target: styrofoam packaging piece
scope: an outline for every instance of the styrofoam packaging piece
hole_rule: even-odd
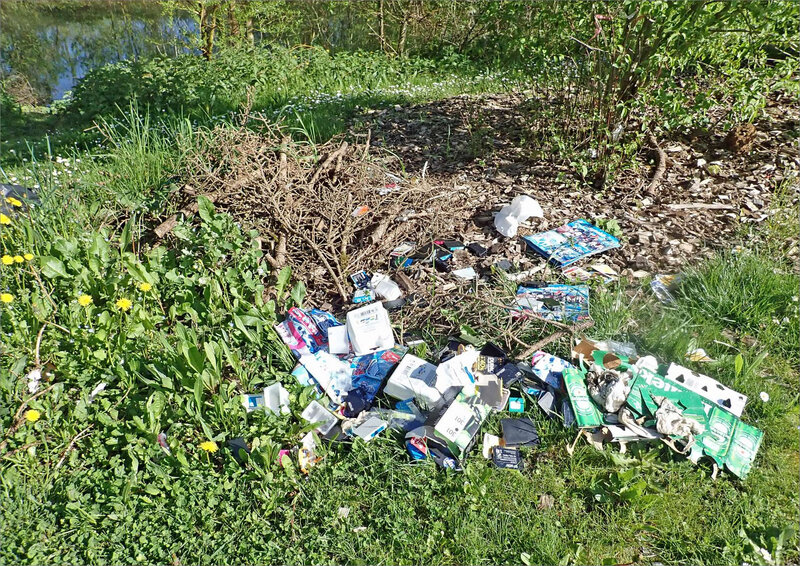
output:
[[[311,423],[319,423],[317,429],[321,434],[325,434],[331,430],[339,420],[333,414],[317,401],[312,401],[301,414],[302,418]]]
[[[281,383],[274,383],[264,389],[263,393],[264,405],[265,409],[277,414],[279,413],[286,414],[290,413],[289,404],[289,392],[283,387]]]
[[[376,294],[381,298],[388,301],[393,301],[402,297],[402,292],[399,286],[387,275],[380,273],[374,273],[369,284]]]
[[[512,203],[504,207],[496,214],[494,222],[496,228],[500,234],[506,237],[515,237],[520,222],[524,222],[531,217],[543,218],[543,210],[536,200],[526,195],[519,195],[513,199]]]
[[[348,354],[350,351],[350,346],[347,335],[347,327],[343,325],[329,328],[328,329],[329,352],[332,354]]]
[[[436,376],[436,366],[420,358],[407,353],[402,359],[389,378],[384,388],[384,393],[391,397],[402,400],[414,398],[427,408],[434,408],[441,401],[441,392],[435,388]]]
[[[348,312],[346,325],[349,338],[355,354],[359,356],[370,354],[376,351],[389,349],[395,346],[395,341],[388,313],[381,303],[373,303]]]

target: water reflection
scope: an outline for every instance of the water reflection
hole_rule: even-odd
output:
[[[0,4],[0,19],[3,27],[0,36],[0,73],[7,87],[21,103],[42,104],[59,98],[91,69],[109,63],[159,54],[173,56],[188,49],[189,38],[196,34],[196,23],[189,17],[178,14],[174,19],[165,17],[157,3],[134,0],[112,0],[60,3],[53,5],[17,0],[3,0]]]

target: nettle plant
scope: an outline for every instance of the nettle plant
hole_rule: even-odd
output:
[[[3,406],[13,408],[30,396],[26,376],[32,368],[47,365],[40,388],[53,386],[52,391],[30,401],[27,407],[38,412],[39,421],[18,427],[8,442],[8,449],[42,445],[36,457],[54,464],[75,434],[91,434],[91,449],[68,453],[67,464],[86,465],[86,458],[108,460],[127,471],[137,472],[142,461],[185,470],[200,463],[230,463],[215,454],[220,442],[241,434],[254,441],[247,470],[270,478],[278,450],[303,432],[297,417],[244,413],[239,394],[285,378],[294,361],[272,329],[276,319],[276,302],[264,299],[266,268],[262,266],[262,254],[253,233],[245,234],[227,214],[217,214],[208,199],[200,199],[199,223],[182,222],[174,229],[175,245],[145,248],[133,239],[135,220],[130,220],[118,236],[107,229],[75,236],[32,239],[31,221],[18,216],[3,226],[2,244],[12,263],[1,265],[0,284],[4,298],[0,315],[3,332],[3,367],[0,384]],[[38,252],[14,261],[13,242]],[[279,276],[279,296],[284,293],[289,277],[288,269]],[[309,392],[295,387],[292,394],[308,398]],[[296,290],[292,294],[298,303],[303,296]],[[8,412],[0,418],[14,420]]]

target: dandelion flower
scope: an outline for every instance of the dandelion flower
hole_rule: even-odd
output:
[[[31,423],[34,423],[40,419],[41,415],[40,411],[33,409],[29,409],[31,410],[26,411],[25,416],[26,420]]]
[[[23,203],[19,200],[13,197],[6,197],[6,202],[16,207],[21,207]]]
[[[148,283],[144,282],[146,283],[142,283],[139,285],[139,289],[144,292],[147,292],[151,290],[152,289],[152,285]]]
[[[203,441],[199,446],[201,449],[207,452],[212,453],[216,452],[218,449],[218,445],[213,441]]]
[[[23,256],[25,260],[30,261],[34,258],[34,255],[30,253],[25,253]]]
[[[24,262],[24,258],[23,257],[19,255],[15,255],[14,258],[13,258],[16,263],[22,263]]]
[[[0,302],[8,304],[9,303],[13,302],[14,298],[11,294],[7,293],[3,293],[1,294],[0,295]]]
[[[122,311],[126,311],[130,309],[132,305],[132,303],[129,299],[125,298],[120,298],[122,299],[117,300],[115,304]]]
[[[10,265],[14,263],[14,259],[12,256],[8,255],[3,255],[1,260],[4,265]]]
[[[81,295],[78,299],[78,302],[80,306],[85,307],[89,306],[93,301],[93,299],[91,296],[84,294],[85,295]]]
[[[0,213],[0,224],[6,225],[11,224],[11,220],[7,215]]]

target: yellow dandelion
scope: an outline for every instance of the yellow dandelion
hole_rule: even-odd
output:
[[[203,441],[199,446],[201,449],[207,452],[212,453],[216,452],[218,450],[218,446],[216,442],[212,441]]]
[[[132,303],[129,299],[125,298],[120,298],[122,299],[117,300],[115,304],[122,311],[126,311],[130,309],[132,305]]]
[[[8,255],[3,255],[1,260],[4,265],[10,265],[14,263],[14,259],[12,256]]]
[[[14,299],[13,295],[12,295],[8,293],[3,293],[1,294],[0,295],[0,302],[7,304],[11,303]]]
[[[16,207],[21,207],[23,203],[19,200],[13,197],[6,197],[6,202]]]
[[[24,258],[23,257],[19,255],[15,255],[14,258],[13,258],[16,263],[22,263],[24,262]]]
[[[152,289],[152,285],[146,282],[144,283],[139,284],[139,289],[144,292],[147,292],[151,290]]]
[[[30,261],[34,258],[34,255],[30,253],[25,253],[23,256],[25,260]]]
[[[11,220],[7,215],[0,213],[0,224],[6,225],[11,224]]]
[[[29,409],[31,410],[26,411],[25,416],[26,420],[31,423],[34,423],[40,419],[41,415],[40,411],[33,409]]]
[[[93,299],[91,296],[84,294],[85,295],[81,295],[78,299],[78,302],[80,306],[85,307],[89,306],[93,301]]]

